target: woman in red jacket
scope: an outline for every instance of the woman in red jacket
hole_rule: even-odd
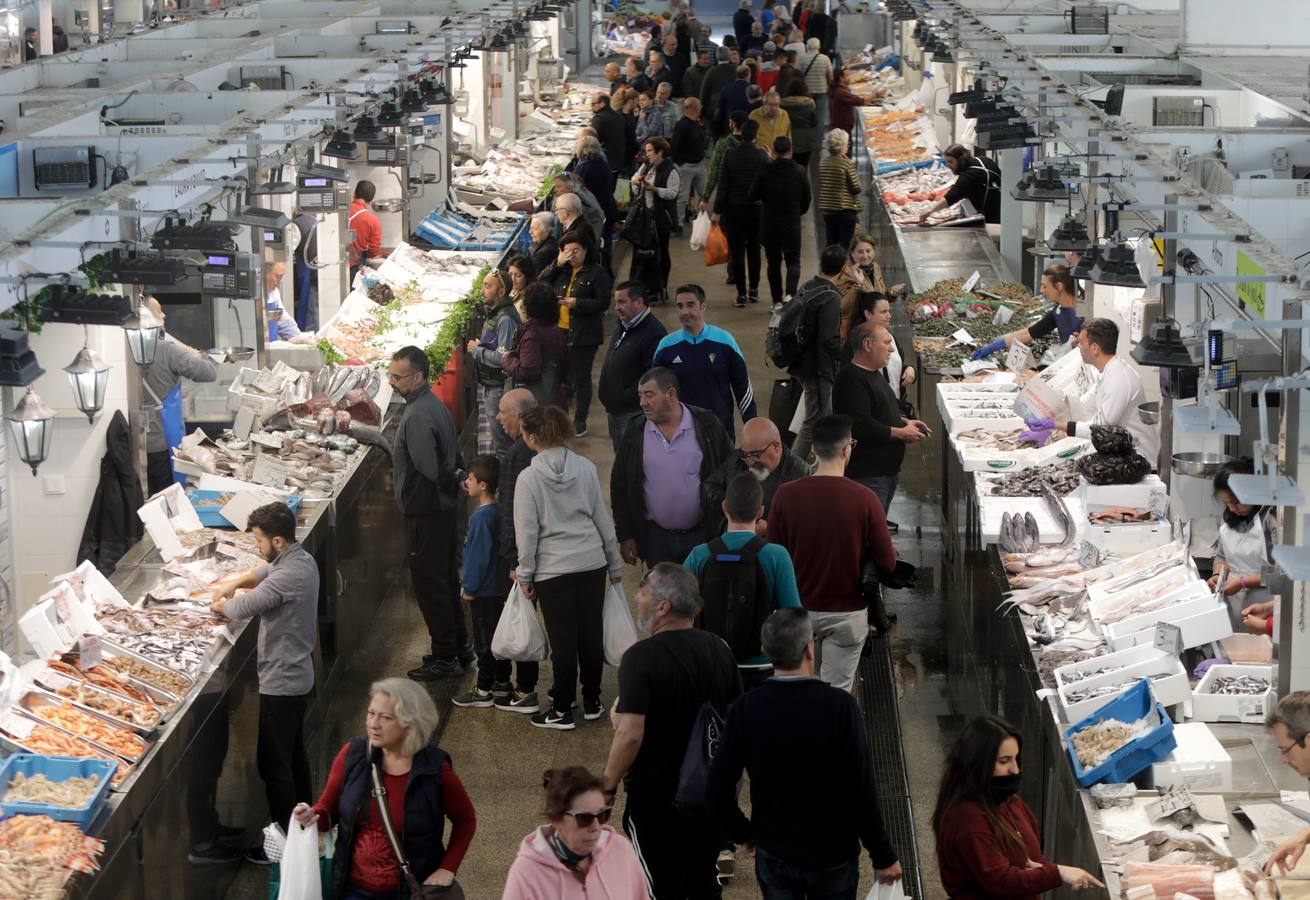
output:
[[[1001,897],[1032,898],[1065,885],[1075,890],[1091,887],[1103,888],[1103,884],[1083,869],[1049,863],[1041,852],[1036,819],[1030,808],[1018,795],[1021,778],[1021,738],[1012,726],[1000,717],[985,716],[974,719],[958,738],[947,759],[933,819],[939,870],[943,885],[952,900]]]

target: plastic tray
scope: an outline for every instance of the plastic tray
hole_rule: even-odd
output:
[[[221,515],[222,504],[204,503],[203,502],[221,497],[224,492],[194,489],[187,492],[187,496],[191,501],[203,526],[214,528],[233,528],[232,524]],[[269,493],[285,501],[293,515],[298,515],[304,501],[299,495],[287,494],[270,490]]]
[[[1151,694],[1148,681],[1142,680],[1096,712],[1064,731],[1065,745],[1079,785],[1085,788],[1100,782],[1119,783],[1126,782],[1151,765],[1166,758],[1177,746],[1172,722],[1165,712],[1164,707],[1155,701]],[[1149,715],[1154,715],[1159,724],[1146,734],[1131,741],[1117,750],[1101,764],[1089,770],[1083,768],[1072,747],[1072,735],[1104,720],[1115,719],[1129,725]]]
[[[108,760],[55,757],[26,754],[14,754],[0,763],[0,812],[5,818],[16,815],[45,815],[57,820],[75,823],[86,833],[105,802],[116,764]],[[18,774],[32,776],[40,774],[52,781],[64,781],[74,777],[99,777],[100,785],[88,804],[80,808],[59,807],[44,804],[20,802],[10,803],[5,800],[10,781]]]

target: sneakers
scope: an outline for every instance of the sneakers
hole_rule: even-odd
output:
[[[747,299],[745,295],[739,294],[736,299],[735,303],[735,307],[741,309],[746,308],[747,304]]]
[[[464,708],[489,708],[493,706],[495,699],[492,692],[479,690],[476,687],[470,691],[452,699],[453,705]]]
[[[460,677],[464,673],[464,669],[455,658],[454,659],[436,660],[431,663],[425,664],[409,671],[407,675],[411,680],[420,681],[429,681]]]
[[[575,726],[574,718],[571,711],[561,712],[552,708],[532,716],[530,721],[533,726],[545,729],[564,730],[574,730]]]
[[[272,861],[268,858],[262,845],[245,850],[244,856],[245,861],[257,865],[271,865]]]
[[[748,298],[750,304],[755,304],[759,302],[758,290],[750,290]]]
[[[495,707],[501,710],[525,714],[537,713],[540,709],[538,698],[536,693],[523,694],[516,691],[512,691],[506,695],[494,698],[493,702]]]
[[[719,854],[716,865],[717,869],[717,876],[720,886],[724,885],[735,876],[735,854],[733,850],[723,849]]]
[[[241,861],[244,857],[244,851],[226,846],[220,843],[216,842],[208,845],[194,846],[189,850],[187,858],[189,863],[197,865],[218,864],[227,864]]]
[[[587,423],[583,422],[575,423],[575,437],[585,437],[588,433]]]
[[[599,700],[583,700],[583,719],[589,721],[593,721],[601,718],[604,713],[604,708]]]
[[[899,527],[898,523],[888,520],[886,524],[890,534],[895,535],[899,533]]]

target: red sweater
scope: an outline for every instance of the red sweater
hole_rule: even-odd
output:
[[[354,231],[354,237],[350,249],[350,264],[357,265],[367,258],[375,258],[381,256],[381,242],[382,230],[379,220],[369,207],[369,203],[357,197],[353,202],[348,215],[348,227]]]
[[[370,798],[368,812],[359,816],[347,883],[371,892],[386,893],[397,890],[401,880],[399,864],[383,826],[376,798]],[[445,760],[441,774],[441,800],[443,813],[452,823],[452,829],[440,867],[456,873],[471,843],[476,827],[476,817],[473,805],[450,762]],[[327,831],[336,812],[339,796],[344,780],[347,743],[334,759],[324,790],[314,806],[320,830]],[[403,841],[404,827],[404,800],[409,774],[391,775],[383,772],[383,784],[387,792],[389,815],[399,838]]]
[[[802,605],[811,612],[854,612],[867,608],[861,589],[861,561],[871,555],[881,571],[892,572],[897,561],[880,500],[870,489],[846,477],[816,475],[779,485],[768,516],[767,535],[769,542],[784,545],[793,560]]]
[[[938,836],[936,849],[941,882],[952,900],[1004,897],[1009,898],[1035,898],[1042,893],[1060,887],[1061,879],[1057,866],[1047,861],[1041,852],[1036,820],[1031,810],[1021,798],[1013,796],[1000,805],[998,812],[1002,819],[1016,830],[1027,852],[1000,843],[984,816],[981,807],[971,802],[960,803],[946,813]],[[1032,868],[1026,867],[1029,861],[1042,865]]]

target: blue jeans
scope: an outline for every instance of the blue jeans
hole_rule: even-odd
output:
[[[639,409],[634,411],[615,414],[607,414],[608,427],[609,433],[615,452],[617,453],[623,435],[629,425],[633,422],[644,418],[643,412]]]
[[[885,514],[890,518],[890,506],[896,492],[898,475],[887,475],[864,478],[855,480],[872,490],[882,503]]]
[[[399,892],[395,891],[384,893],[373,892],[353,885],[346,884],[339,900],[398,900],[399,896]]]
[[[859,864],[857,856],[833,868],[812,868],[791,863],[772,856],[762,848],[756,848],[756,873],[763,900],[855,900],[859,881]]]

